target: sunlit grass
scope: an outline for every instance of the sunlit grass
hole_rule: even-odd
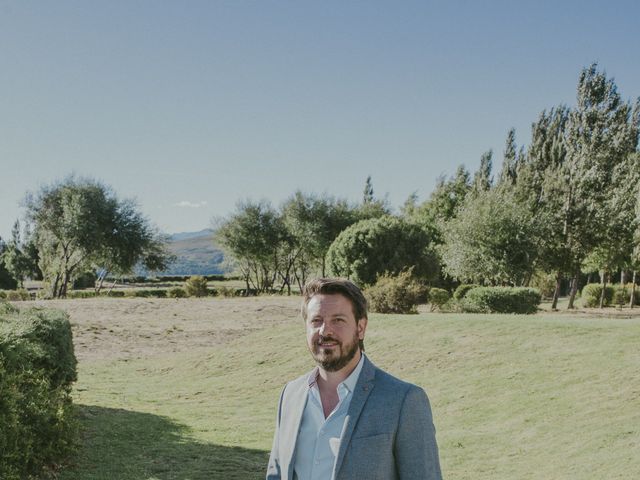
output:
[[[432,314],[408,315],[371,315],[366,341],[367,354],[374,363],[396,375],[426,388],[433,406],[444,476],[450,479],[640,479],[640,318],[630,319],[544,313],[534,316]],[[63,472],[60,479],[262,479],[271,442],[277,398],[283,384],[311,368],[300,320],[293,318],[280,325],[269,325],[214,347],[135,360],[80,363],[75,396],[85,436],[73,469]]]

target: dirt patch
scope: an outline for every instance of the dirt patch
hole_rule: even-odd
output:
[[[188,299],[106,298],[45,301],[36,302],[41,306],[61,309],[69,313],[74,335],[75,352],[79,361],[125,360],[150,357],[168,352],[177,352],[222,344],[265,326],[283,324],[300,317],[300,297],[251,297],[227,299],[218,298]]]

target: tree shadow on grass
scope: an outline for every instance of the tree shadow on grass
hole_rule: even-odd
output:
[[[81,442],[77,454],[71,461],[71,465],[59,472],[59,480],[200,480],[223,479],[238,480],[263,479],[269,455],[267,451],[223,446],[200,442],[189,437],[189,428],[174,422],[168,418],[151,414],[85,405],[75,405],[81,428]]]

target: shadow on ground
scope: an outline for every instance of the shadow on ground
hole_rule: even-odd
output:
[[[232,480],[263,479],[269,452],[264,451],[202,443],[190,438],[188,428],[165,417],[145,413],[83,405],[75,405],[81,428],[81,444],[75,458],[71,459],[71,464],[59,472],[59,480],[193,480],[228,479]]]

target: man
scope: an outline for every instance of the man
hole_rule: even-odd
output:
[[[348,280],[324,278],[310,281],[304,288],[302,312],[306,327],[307,345],[317,366],[312,372],[287,384],[281,393],[274,439],[266,476],[267,480],[390,480],[394,479],[441,480],[441,475],[435,433],[429,403],[425,392],[417,386],[401,381],[374,366],[364,354],[364,339],[368,321],[365,298],[359,288]]]

